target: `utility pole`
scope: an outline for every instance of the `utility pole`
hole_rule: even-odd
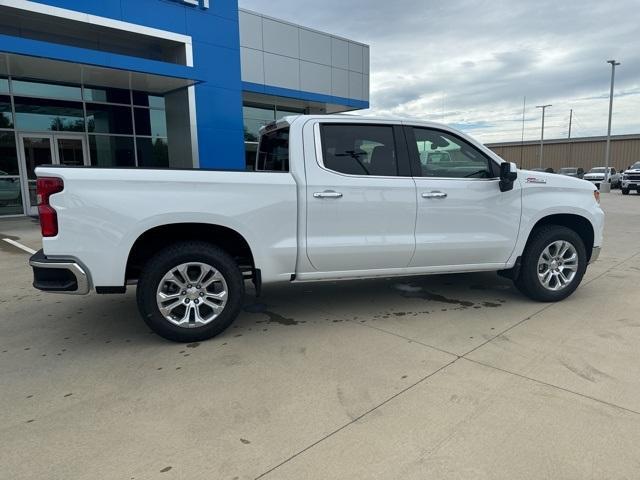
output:
[[[543,156],[544,134],[545,116],[546,110],[547,108],[553,106],[550,104],[546,104],[548,105],[544,105],[536,106],[536,108],[541,108],[542,110],[542,118],[541,137],[540,144],[539,163],[539,167],[543,169]]]
[[[524,168],[523,165],[524,142],[525,124],[526,102],[526,96],[524,96],[523,102],[522,123],[522,130],[521,143],[520,168]]]
[[[572,127],[573,109],[570,109],[570,115],[569,124],[568,137],[569,141],[571,139]],[[573,143],[569,142],[569,165],[573,165],[572,156],[572,144]]]
[[[605,174],[603,182],[600,186],[600,190],[605,193],[610,191],[609,177],[610,155],[611,125],[612,126],[613,101],[615,77],[615,68],[621,64],[615,60],[608,60],[607,63],[611,64],[612,69],[611,72],[611,78],[610,95],[609,106],[608,129],[606,146],[605,157]]]

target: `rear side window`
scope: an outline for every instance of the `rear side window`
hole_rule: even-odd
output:
[[[352,175],[393,176],[398,176],[398,166],[397,153],[394,137],[393,126],[341,124],[323,124],[321,128],[321,139],[324,167],[335,172]]]
[[[256,169],[258,171],[289,172],[289,128],[287,127],[263,134],[261,137],[258,151]]]

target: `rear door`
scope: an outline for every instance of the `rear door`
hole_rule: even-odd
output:
[[[305,151],[307,217],[306,222],[307,242],[306,248],[309,261],[318,272],[339,272],[407,267],[414,252],[415,244],[416,191],[414,181],[411,177],[407,151],[401,126],[390,123],[338,123],[330,121],[307,127],[314,129],[315,152]]]
[[[410,266],[416,267],[501,265],[508,260],[516,244],[521,216],[521,192],[519,182],[515,182],[513,191],[500,192],[498,163],[470,142],[454,133],[432,128],[407,127],[406,130],[417,189],[416,252]]]

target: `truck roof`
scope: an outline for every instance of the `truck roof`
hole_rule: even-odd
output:
[[[285,116],[267,125],[260,130],[271,129],[276,125],[280,126],[284,123],[291,125],[295,121],[300,119],[309,120],[328,120],[350,122],[358,123],[363,121],[370,122],[392,122],[429,127],[455,132],[466,136],[464,133],[446,124],[407,117],[389,116],[361,115],[347,113],[337,114],[321,114],[293,115]]]

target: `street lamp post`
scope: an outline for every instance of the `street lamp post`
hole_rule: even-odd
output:
[[[615,60],[610,60],[606,62],[610,64],[612,68],[611,73],[611,80],[610,93],[609,106],[608,129],[605,153],[605,174],[603,182],[600,186],[601,192],[609,192],[610,190],[609,176],[610,158],[610,146],[612,122],[613,104],[615,73],[616,66],[621,64]]]
[[[543,156],[544,134],[545,116],[546,108],[553,106],[550,104],[546,104],[548,105],[544,105],[536,106],[536,108],[541,108],[542,110],[542,117],[541,138],[540,143],[539,164],[540,162],[539,167],[543,169]]]

